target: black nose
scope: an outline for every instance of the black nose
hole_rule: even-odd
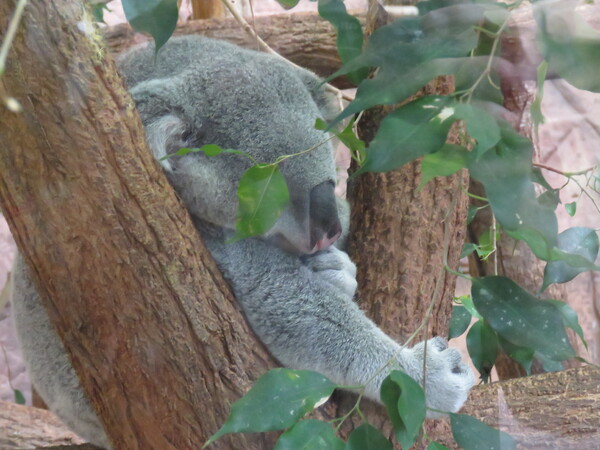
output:
[[[314,187],[310,193],[310,206],[309,210],[310,218],[310,226],[311,246],[314,251],[320,250],[328,247],[334,243],[340,235],[342,230],[337,211],[337,204],[334,192],[335,186],[332,181],[325,181]]]

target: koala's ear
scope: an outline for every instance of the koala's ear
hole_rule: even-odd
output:
[[[303,69],[298,69],[298,75],[310,92],[313,99],[319,108],[325,121],[328,122],[334,119],[341,111],[341,106],[340,99],[333,93],[327,90],[326,87],[318,77],[310,71]]]
[[[145,129],[147,141],[157,160],[180,149],[187,146],[186,137],[190,136],[190,128],[188,124],[181,116],[181,110],[172,102],[177,98],[175,90],[176,86],[167,79],[146,81],[138,84],[130,91],[142,120]],[[167,171],[172,169],[171,163],[168,159],[160,162]]]

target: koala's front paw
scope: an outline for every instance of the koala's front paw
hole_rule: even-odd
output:
[[[357,290],[356,273],[356,267],[349,257],[346,253],[334,247],[331,247],[325,250],[312,255],[307,255],[302,258],[305,265],[314,272],[314,274],[346,295],[352,298]]]
[[[435,337],[426,342],[422,342],[410,349],[402,351],[400,358],[400,363],[405,372],[416,380],[422,385],[423,359],[425,351],[425,345],[427,345],[426,358],[426,398],[428,407],[443,411],[452,412],[457,412],[467,399],[469,391],[474,383],[474,376],[470,368],[463,362],[459,351],[448,347],[446,340],[440,337]],[[444,414],[428,411],[428,418],[440,418]]]

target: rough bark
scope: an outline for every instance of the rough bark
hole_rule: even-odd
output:
[[[224,422],[230,406],[273,361],[253,337],[220,274],[198,236],[191,221],[146,146],[142,125],[111,59],[99,44],[99,37],[85,29],[84,8],[75,0],[29,3],[0,83],[0,90],[16,98],[24,108],[20,114],[0,109],[0,140],[5,148],[0,153],[0,203],[21,252],[30,267],[51,319],[65,343],[83,385],[116,448],[196,449]],[[218,442],[215,448],[254,448],[267,446],[273,436],[237,435]],[[15,0],[0,2],[0,41],[15,6]]]
[[[352,206],[352,226],[349,250],[357,266],[359,289],[357,297],[361,305],[386,332],[397,339],[412,334],[423,320],[435,291],[437,299],[428,325],[419,339],[429,336],[446,335],[456,277],[444,271],[445,252],[449,266],[457,267],[465,232],[467,197],[459,188],[460,183],[466,187],[466,174],[462,172],[452,177],[433,180],[418,192],[420,178],[420,162],[416,161],[392,172],[364,174],[349,185],[349,193]],[[422,91],[420,95],[447,94],[453,90],[453,81],[445,76],[432,82]],[[384,110],[370,112],[359,126],[363,139],[370,140]],[[456,142],[456,136],[450,135],[449,142]]]
[[[600,370],[592,365],[568,370],[505,381],[477,387],[472,390],[469,400],[461,413],[469,414],[485,422],[510,434],[517,440],[518,448],[525,449],[590,449],[597,448],[600,441],[600,429],[598,425],[600,414]],[[457,448],[449,434],[444,435],[438,434],[431,436],[453,448]]]
[[[79,449],[85,442],[66,427],[55,414],[45,410],[6,402],[0,402],[0,448],[7,450],[12,449],[30,449],[63,446],[72,446]],[[96,447],[86,445],[91,449]]]
[[[427,318],[429,323],[411,344],[438,335],[447,335],[456,278],[444,270],[445,255],[450,266],[457,267],[465,231],[467,198],[458,186],[467,182],[466,174],[462,172],[453,177],[434,180],[417,193],[420,182],[420,162],[414,162],[394,171],[385,173],[367,173],[350,183],[348,193],[352,208],[349,252],[357,267],[358,292],[357,297],[362,309],[389,335],[403,341]],[[389,108],[375,108],[365,112],[359,124],[359,136],[368,143],[372,139]],[[362,409],[370,422],[384,429],[386,434],[391,435],[392,431],[382,407],[368,403]],[[419,95],[448,94],[453,90],[453,79],[442,76],[425,87]],[[386,19],[374,2],[368,13],[367,31],[384,24]],[[447,427],[443,422],[430,422],[428,430]],[[426,312],[433,300],[434,304],[430,317]],[[352,400],[346,400],[342,405],[352,404]],[[357,417],[353,425],[360,423]],[[450,141],[457,137],[451,134]]]
[[[204,19],[211,18],[220,17],[224,16],[225,12],[223,4],[221,0],[191,0],[193,19]]]

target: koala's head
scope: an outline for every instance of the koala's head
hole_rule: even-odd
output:
[[[331,245],[341,233],[341,227],[334,192],[336,174],[332,148],[326,134],[313,128],[317,118],[329,118],[332,114],[331,100],[319,85],[319,80],[310,72],[294,68],[272,56],[249,51],[221,42],[197,37],[172,39],[160,52],[154,65],[153,48],[134,50],[120,58],[120,69],[124,74],[145,126],[147,139],[157,158],[173,153],[183,147],[199,147],[206,144],[216,144],[222,147],[246,151],[259,163],[272,163],[278,156],[292,154],[314,147],[312,151],[286,160],[279,165],[290,191],[290,203],[275,225],[263,236],[286,250],[297,253],[310,253]],[[251,165],[248,158],[231,154],[208,157],[201,153],[193,153],[169,158],[161,163],[170,181],[192,214],[206,221],[225,228],[234,229],[238,203],[237,189],[240,178]]]

